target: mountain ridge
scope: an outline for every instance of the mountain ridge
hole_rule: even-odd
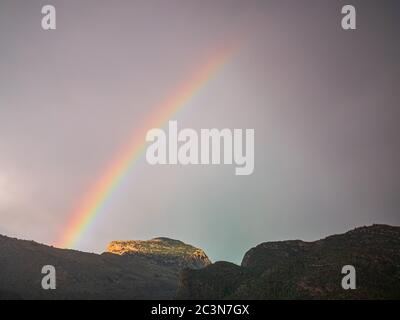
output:
[[[298,240],[291,240],[261,243],[247,251],[243,258],[240,266],[221,262],[215,263],[200,270],[186,270],[182,272],[177,298],[182,299],[400,299],[400,227],[378,224],[370,226],[359,227],[342,234],[329,236],[320,240],[309,242]],[[345,290],[341,287],[342,269],[344,265],[353,265],[356,269],[357,288],[353,290]]]
[[[119,255],[106,252],[99,254],[67,249],[61,249],[28,240],[21,240],[0,235],[0,299],[172,299],[175,295],[179,278],[179,272],[174,266],[161,264],[153,260],[129,255]],[[41,271],[44,265],[53,265],[56,270],[56,280],[57,286],[55,290],[42,290],[41,281],[44,276]]]
[[[73,250],[56,248],[28,240],[21,240],[0,235],[0,299],[400,299],[400,227],[378,224],[369,226],[359,227],[342,234],[332,235],[316,241],[289,240],[260,243],[246,252],[240,265],[222,261],[211,263],[204,251],[181,241],[162,237],[146,240],[113,241],[102,254],[89,253]],[[341,289],[341,268],[345,265],[354,265],[357,272],[357,290],[346,290]],[[42,290],[41,285],[42,276],[41,267],[53,264],[57,272],[57,290]],[[193,264],[193,259],[198,259],[197,263]]]

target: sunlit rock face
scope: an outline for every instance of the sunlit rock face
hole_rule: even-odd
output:
[[[187,268],[192,269],[200,269],[212,263],[211,262],[203,250],[187,244],[181,241],[162,237],[144,241],[137,240],[113,241],[107,246],[106,252],[120,255],[137,257],[150,260],[158,264],[172,267],[179,271]]]

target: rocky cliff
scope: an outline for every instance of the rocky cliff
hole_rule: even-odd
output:
[[[109,244],[107,248],[107,252],[120,255],[142,258],[160,265],[170,267],[180,271],[186,268],[195,269],[199,269],[211,264],[211,262],[203,250],[187,244],[181,241],[162,237],[144,241],[136,241],[132,240],[126,241],[114,241]]]

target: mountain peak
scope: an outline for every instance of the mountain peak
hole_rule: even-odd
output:
[[[163,265],[174,266],[178,271],[186,268],[195,269],[200,269],[212,263],[202,249],[192,246],[181,241],[164,237],[158,237],[150,240],[124,240],[112,241],[107,247],[106,252],[119,255],[128,256],[134,256],[151,260]]]

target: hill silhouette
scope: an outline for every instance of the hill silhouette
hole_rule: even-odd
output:
[[[361,227],[340,235],[334,235],[318,241],[306,242],[298,240],[263,243],[249,250],[245,255],[240,266],[224,262],[218,262],[200,270],[187,270],[182,273],[180,286],[178,292],[178,298],[189,299],[400,299],[400,227],[395,227],[383,225],[375,225],[368,227]],[[353,290],[344,290],[341,285],[342,275],[341,270],[344,265],[353,265],[356,269],[356,278],[357,288]]]
[[[171,299],[175,296],[179,278],[179,267],[172,263],[166,264],[160,260],[148,259],[145,254],[140,256],[127,254],[120,255],[106,252],[101,255],[70,250],[57,249],[30,241],[21,240],[0,236],[0,299]],[[57,286],[55,290],[43,290],[41,286],[43,276],[41,272],[43,265],[53,265],[56,269]],[[171,248],[171,239],[157,241],[161,245]],[[180,242],[180,246],[194,251],[198,249]],[[187,253],[182,253],[182,257],[196,261]],[[168,258],[168,252],[164,254],[164,258]],[[146,241],[140,242],[145,245]]]
[[[324,239],[312,242],[296,240],[263,243],[251,249],[244,255],[241,265],[221,261],[212,264],[202,250],[180,241],[167,238],[157,238],[145,241],[132,240],[111,242],[103,255],[55,248],[31,241],[21,240],[0,236],[0,299],[202,299],[400,299],[400,227],[381,225],[374,225],[355,229],[343,234],[330,236]],[[41,270],[44,265],[52,265],[56,268],[57,290],[43,290],[41,286],[42,275]],[[341,286],[342,275],[341,270],[344,265],[353,265],[356,269],[356,280],[357,288],[353,290],[344,290]]]

